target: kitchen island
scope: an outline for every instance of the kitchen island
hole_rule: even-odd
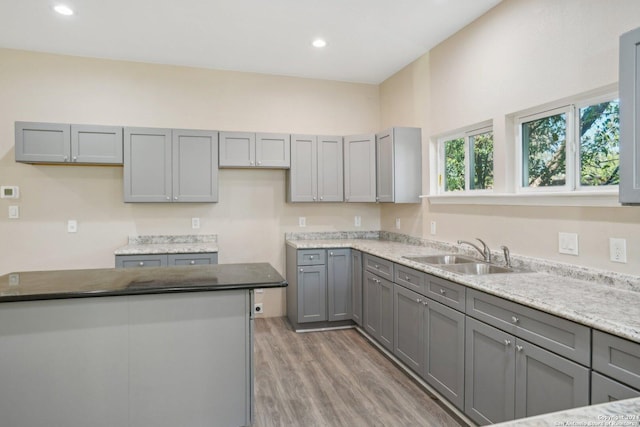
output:
[[[250,425],[253,418],[253,351],[252,318],[253,288],[286,287],[286,282],[270,264],[229,264],[219,265],[133,269],[106,269],[12,273],[0,277],[0,410],[2,426],[171,426]]]

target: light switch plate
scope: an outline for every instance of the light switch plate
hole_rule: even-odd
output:
[[[354,226],[357,227],[361,227],[361,216],[355,216],[354,219]]]
[[[200,218],[195,217],[191,219],[192,230],[193,229],[199,229],[200,227]]]
[[[306,227],[306,217],[299,217],[299,227]]]
[[[401,229],[401,220],[400,218],[396,218],[395,221],[395,228],[399,230]]]
[[[563,254],[576,255],[576,257],[579,253],[578,248],[578,233],[572,233],[560,232],[558,242],[559,240],[559,253]]]
[[[610,248],[610,260],[613,262],[623,263],[627,263],[626,244],[626,239],[622,238],[609,238]]]
[[[12,206],[14,205],[8,207],[8,218],[11,219],[19,219],[19,207],[17,206]]]
[[[436,235],[436,221],[431,221],[430,224],[430,234],[432,235]]]

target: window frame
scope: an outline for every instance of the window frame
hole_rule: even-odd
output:
[[[437,155],[435,183],[436,194],[449,196],[474,194],[472,195],[491,194],[494,192],[493,188],[489,189],[470,189],[471,183],[470,139],[471,137],[495,131],[491,122],[483,122],[483,123],[465,128],[465,129],[447,133],[436,138],[436,155]],[[446,162],[445,143],[460,138],[464,139],[464,150],[465,160],[464,165],[465,181],[463,190],[446,191],[445,187],[446,177]],[[495,146],[494,149],[494,160],[493,169],[495,178]]]

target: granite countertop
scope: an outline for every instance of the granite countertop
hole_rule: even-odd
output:
[[[602,426],[637,427],[640,423],[640,398],[633,398],[624,400],[605,403],[547,414],[496,424],[493,426],[507,427],[505,426],[524,427],[590,426]]]
[[[218,253],[217,235],[180,235],[176,236],[166,235],[146,235],[144,236],[129,236],[127,245],[117,248],[114,252],[115,255],[137,255],[160,254],[168,254],[209,253]]]
[[[574,272],[568,264],[562,275],[557,263],[546,263],[541,260],[527,265],[525,257],[515,257],[514,266],[531,268],[536,272],[526,272],[486,275],[465,275],[449,272],[436,267],[418,263],[405,258],[403,256],[429,255],[458,252],[458,247],[436,242],[427,246],[370,238],[305,239],[303,234],[301,239],[288,235],[285,243],[297,249],[314,248],[353,248],[437,276],[534,308],[640,343],[640,288],[634,277],[613,274],[612,278],[597,274],[587,275],[584,268],[576,267]],[[472,252],[467,252],[472,256],[480,256]],[[498,253],[496,259],[500,261]]]
[[[250,263],[165,267],[137,269],[101,269],[44,271],[12,273],[0,277],[0,303],[22,301],[110,296],[205,291],[213,291],[281,287],[288,286],[285,280],[269,263]]]

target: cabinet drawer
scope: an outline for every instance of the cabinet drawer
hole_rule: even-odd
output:
[[[405,266],[397,264],[395,264],[394,269],[395,273],[395,277],[394,282],[416,292],[423,294],[425,293],[426,274],[424,273]]]
[[[168,254],[168,266],[187,265],[202,265],[217,264],[217,253],[193,253],[189,254]]]
[[[314,249],[312,250],[298,250],[297,255],[298,260],[297,261],[297,265],[320,265],[325,264],[326,255],[326,251],[323,249]]]
[[[162,267],[167,266],[167,256],[163,254],[154,255],[116,255],[116,268],[125,268],[148,267]]]
[[[465,299],[466,287],[438,277],[426,275],[426,296],[450,307],[464,312],[465,308]]]
[[[607,403],[609,402],[631,398],[640,397],[640,391],[634,389],[616,381],[592,371],[591,382],[592,380],[591,395],[591,404]]]
[[[471,316],[515,335],[586,366],[590,366],[590,329],[585,326],[509,301],[471,289],[466,289],[466,313]]]
[[[593,334],[593,369],[611,377],[635,388],[640,389],[640,344],[635,343],[594,329]]]
[[[372,255],[366,254],[365,257],[365,262],[364,266],[366,270],[375,274],[390,281],[394,281],[393,266],[393,262]]]

